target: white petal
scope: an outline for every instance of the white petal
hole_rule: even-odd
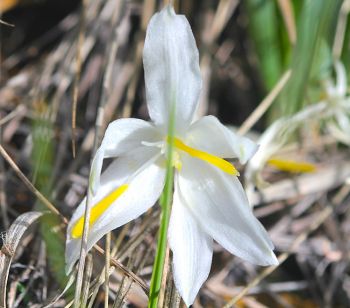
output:
[[[344,65],[339,61],[335,61],[334,66],[335,64],[336,76],[336,90],[338,96],[343,97],[346,95],[347,88],[347,84],[346,71]]]
[[[201,228],[188,209],[183,198],[179,195],[179,191],[175,181],[175,191],[168,233],[169,244],[173,254],[173,267],[174,279],[176,287],[187,306],[192,305],[200,288],[207,278],[210,271],[213,250],[212,245],[212,240]]]
[[[197,148],[204,151],[220,157],[229,158],[233,158],[238,157],[241,163],[245,163],[253,156],[257,149],[257,144],[249,139],[236,134],[221,124],[217,118],[213,116],[205,116],[192,124],[187,135],[187,142]]]
[[[161,137],[157,129],[153,125],[148,122],[139,119],[131,118],[125,119],[119,119],[110,123],[107,128],[103,139],[101,145],[103,148],[105,153],[105,157],[115,157],[120,155],[133,149],[138,146],[141,146],[141,141],[152,142],[158,141]]]
[[[93,194],[96,194],[99,184],[102,167],[104,158],[112,157],[116,157],[133,149],[142,145],[142,141],[151,142],[159,141],[161,138],[157,129],[148,122],[138,119],[134,119],[121,119],[111,122],[108,126],[101,144],[94,157],[91,170],[90,183]]]
[[[127,190],[113,203],[109,207],[97,220],[89,229],[88,242],[88,250],[104,235],[110,231],[121,226],[138,217],[150,208],[158,199],[162,191],[164,184],[165,171],[161,162],[146,164],[150,161],[151,163],[157,149],[144,147],[141,151],[138,149],[129,153],[126,157],[121,157],[112,163],[101,176],[101,184],[91,203],[93,205],[123,184],[129,184]],[[71,237],[71,231],[77,220],[84,214],[86,198],[85,197],[74,214],[68,226],[67,232],[66,253],[66,267],[69,272],[79,256],[81,239],[75,239]]]
[[[249,205],[244,191],[240,183],[237,178],[223,173],[223,172],[201,161],[189,158],[183,158],[183,165],[181,173],[179,177],[179,185],[181,193],[189,206],[190,210],[205,231],[225,248],[235,255],[254,264],[263,265],[277,264],[278,262],[272,250],[273,245],[267,233],[259,221],[255,218]]]
[[[345,134],[350,134],[350,122],[349,118],[347,114],[345,114],[343,110],[340,110],[335,113],[335,117],[338,123],[340,128],[344,131]]]
[[[176,104],[176,108],[175,122],[178,130],[186,130],[192,120],[196,109],[201,87],[201,80],[198,50],[189,24],[185,16],[175,14],[174,10],[171,6],[167,6],[160,12],[155,14],[148,25],[143,53],[147,102],[150,116],[154,123],[166,130],[172,103]]]

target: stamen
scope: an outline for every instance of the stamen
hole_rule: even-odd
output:
[[[235,167],[230,163],[223,159],[214,155],[210,154],[200,150],[195,149],[183,143],[180,139],[176,138],[174,140],[174,145],[176,148],[185,152],[191,156],[200,159],[209,163],[217,167],[223,171],[227,173],[238,177],[239,173]]]
[[[182,164],[179,153],[175,151],[174,154],[173,160],[173,164],[176,169],[180,171],[182,167]]]
[[[125,192],[129,185],[128,184],[124,184],[119,187],[106,196],[95,205],[91,208],[90,215],[89,226],[91,227],[102,214],[107,210],[110,205],[114,202]],[[72,238],[76,239],[81,237],[83,232],[84,220],[84,215],[77,220],[77,221],[73,227],[71,233]]]
[[[298,162],[291,160],[286,160],[275,158],[271,158],[267,163],[272,166],[282,171],[284,171],[292,173],[308,173],[313,172],[316,170],[316,166],[314,164],[305,162]]]

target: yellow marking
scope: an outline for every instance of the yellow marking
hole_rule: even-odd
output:
[[[182,164],[179,153],[178,152],[174,152],[173,160],[173,164],[176,169],[180,171],[182,167]]]
[[[316,170],[316,166],[314,164],[305,162],[298,162],[291,160],[286,160],[275,158],[268,160],[268,164],[282,171],[284,171],[292,173],[308,173],[313,172]]]
[[[176,138],[174,140],[174,145],[176,148],[185,152],[191,156],[200,159],[209,163],[217,167],[223,171],[227,173],[238,177],[239,173],[235,167],[230,163],[223,159],[214,155],[207,153],[203,151],[192,148],[183,143],[180,139]]]
[[[91,208],[90,214],[89,227],[94,224],[99,217],[107,210],[109,206],[119,198],[125,191],[128,187],[129,186],[128,184],[124,184],[119,187],[106,196],[95,205]],[[84,215],[77,220],[71,231],[71,236],[76,239],[82,237],[84,222]]]

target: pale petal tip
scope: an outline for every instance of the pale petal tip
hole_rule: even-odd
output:
[[[182,298],[186,306],[186,307],[190,307],[194,302],[195,298],[195,295],[194,297],[189,294],[185,296],[182,296]]]
[[[279,262],[275,254],[272,250],[268,249],[270,250],[267,252],[265,260],[259,265],[264,266],[275,266],[279,265]]]

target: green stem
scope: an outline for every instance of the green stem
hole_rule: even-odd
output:
[[[162,209],[161,219],[160,223],[159,236],[155,260],[152,275],[150,287],[149,300],[148,308],[157,308],[163,273],[164,267],[167,243],[167,232],[170,218],[173,189],[174,174],[173,165],[174,132],[174,109],[170,117],[168,132],[167,163],[166,170],[166,180],[164,190],[160,202]]]

